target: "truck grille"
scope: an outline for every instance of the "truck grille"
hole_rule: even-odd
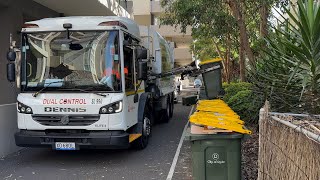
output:
[[[34,120],[43,125],[48,126],[88,126],[96,122],[100,119],[100,115],[32,115],[33,120]]]

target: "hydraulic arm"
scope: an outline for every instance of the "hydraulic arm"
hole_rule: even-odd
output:
[[[149,80],[154,80],[154,79],[166,77],[174,75],[181,75],[181,80],[183,80],[185,76],[190,76],[195,77],[201,74],[211,71],[221,68],[221,66],[219,65],[215,65],[205,68],[198,68],[195,63],[196,62],[193,62],[189,64],[188,65],[172,69],[173,70],[169,71],[159,74],[151,74]]]

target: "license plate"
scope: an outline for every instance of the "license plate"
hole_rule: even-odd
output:
[[[76,150],[75,145],[75,143],[69,142],[56,142],[55,145],[56,150]]]

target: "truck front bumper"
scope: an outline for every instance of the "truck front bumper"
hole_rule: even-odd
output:
[[[55,142],[74,142],[77,150],[82,149],[125,149],[129,147],[129,134],[123,131],[91,131],[84,133],[78,134],[56,133],[47,133],[44,131],[34,131],[22,130],[15,134],[15,141],[17,146],[24,147],[51,147],[55,150]]]

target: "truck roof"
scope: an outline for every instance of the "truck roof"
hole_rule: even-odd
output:
[[[72,29],[70,30],[104,30],[121,29],[121,28],[134,36],[139,39],[140,39],[140,33],[139,28],[135,21],[131,19],[123,17],[113,16],[73,16],[71,17],[65,17],[47,18],[39,20],[27,22],[24,24],[28,25],[33,24],[39,26],[37,27],[27,26],[21,30],[23,31],[21,32],[30,32],[53,31],[64,31],[63,24],[67,23],[71,23],[72,25]],[[112,25],[104,26],[99,25],[99,24],[105,22],[120,22],[120,23],[125,26]]]

